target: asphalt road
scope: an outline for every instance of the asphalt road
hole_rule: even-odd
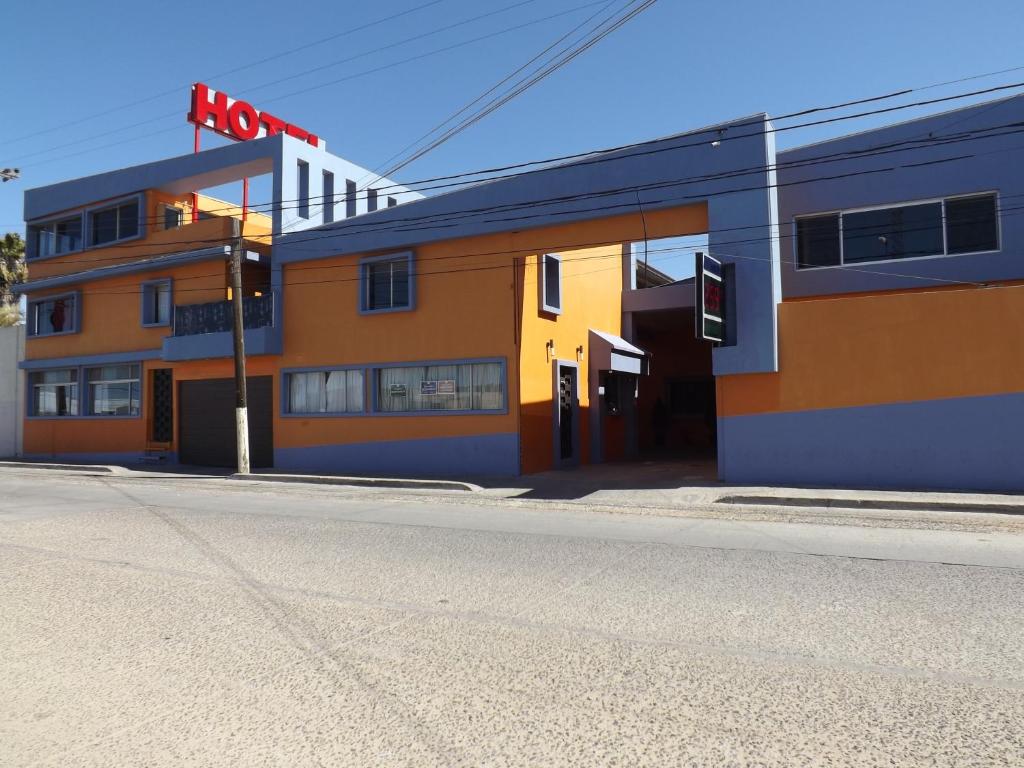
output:
[[[0,764],[11,766],[318,766],[1024,766],[1024,536],[999,530],[952,531],[639,516],[418,497],[194,480],[129,481],[30,471],[0,473]]]

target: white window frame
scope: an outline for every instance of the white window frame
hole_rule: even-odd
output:
[[[899,202],[889,204],[830,210],[794,216],[792,228],[793,252],[793,266],[799,272],[819,270],[850,268],[855,269],[863,265],[889,264],[941,258],[951,258],[1001,252],[1003,240],[1002,234],[1001,199],[998,190],[991,189],[942,197]],[[882,259],[846,264],[843,238],[844,230],[844,215],[873,211],[924,205],[942,203],[942,221],[943,253],[892,259]],[[996,233],[997,247],[992,249],[959,253],[948,253],[948,244],[946,202],[955,200],[978,197],[993,196],[995,200]],[[839,228],[838,232],[840,263],[835,265],[801,266],[799,260],[799,241],[797,231],[797,222],[804,219],[818,218],[837,214],[839,218]]]
[[[282,415],[301,418],[332,416],[340,417],[363,416],[367,414],[366,393],[367,371],[359,366],[329,366],[321,368],[297,369],[283,371],[282,403]],[[298,375],[341,373],[347,373],[358,372],[360,376],[359,410],[332,411],[327,409],[321,411],[292,411],[291,394],[291,387],[292,377]]]
[[[42,369],[28,371],[28,414],[29,418],[50,419],[62,419],[78,417],[82,406],[82,395],[80,368],[77,367]],[[75,407],[74,412],[63,414],[39,414],[38,407],[37,389],[48,386],[72,387],[75,391]],[[68,371],[72,374],[71,381],[54,384],[37,383],[33,380],[37,375],[41,375],[54,370]]]
[[[141,363],[110,363],[103,365],[82,366],[83,374],[81,378],[84,384],[84,401],[79,399],[80,407],[84,404],[85,415],[94,418],[137,418],[141,416],[142,410],[142,383],[143,379]],[[99,385],[122,384],[133,384],[138,385],[138,407],[136,413],[118,414],[93,413],[93,387]],[[121,379],[106,379],[93,382],[88,378],[91,371],[112,367],[122,367],[124,366],[135,367],[137,376],[133,378]],[[129,388],[129,402],[131,400]]]

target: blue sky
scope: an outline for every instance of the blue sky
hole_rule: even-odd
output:
[[[515,0],[442,0],[413,14],[252,66],[254,62],[420,5],[428,0],[397,0],[390,4],[322,2],[189,3],[166,7],[119,0],[104,2],[10,2],[4,9],[5,65],[0,71],[0,166],[21,166],[22,180],[0,185],[0,231],[20,231],[23,189],[192,151],[192,129],[185,121],[191,81],[202,80],[325,137],[332,152],[372,169],[602,7],[583,0],[534,0],[493,16],[406,44],[401,40],[514,4]],[[907,2],[864,0],[856,4],[812,1],[694,3],[683,0],[661,0],[648,11],[527,93],[398,174],[400,181],[638,141],[761,111],[777,114],[1024,65],[1019,43],[1024,11],[1018,0]],[[778,134],[778,146],[784,148],[921,114],[921,110]],[[929,98],[1024,80],[1022,70],[927,91],[919,96]],[[519,29],[371,74],[368,70],[520,25]],[[388,51],[359,55],[395,43]],[[221,141],[207,133],[206,147]],[[126,110],[118,106],[148,99]]]

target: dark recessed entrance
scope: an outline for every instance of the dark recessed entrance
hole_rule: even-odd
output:
[[[236,467],[237,461],[235,411],[235,388],[233,379],[210,379],[179,382],[179,463],[191,465],[218,467]],[[247,377],[248,409],[251,465],[255,468],[265,468],[273,466],[273,411],[272,376]]]

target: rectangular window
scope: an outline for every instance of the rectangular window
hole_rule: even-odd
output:
[[[388,196],[387,201],[387,207],[393,207],[397,206],[398,202],[396,198]]]
[[[76,295],[65,295],[57,297],[47,298],[28,302],[28,334],[32,336],[43,336],[64,333],[71,333],[77,331]]]
[[[89,415],[104,416],[138,416],[140,406],[140,380],[138,363],[127,365],[113,365],[87,369]]]
[[[996,194],[988,193],[890,207],[797,218],[796,226],[797,268],[808,268],[993,251],[1000,249]]]
[[[335,204],[334,195],[334,174],[328,171],[323,171],[322,207],[323,223],[332,223],[334,220],[334,208]]]
[[[362,370],[338,370],[294,373],[286,374],[287,398],[287,412],[295,414],[338,413],[362,413],[364,409],[364,382]]]
[[[143,283],[143,294],[142,309],[143,315],[142,322],[143,326],[164,326],[170,324],[172,305],[172,291],[170,279],[157,282]]]
[[[942,206],[940,202],[926,204],[874,210],[843,214],[842,224],[843,252],[843,263],[856,263],[942,255],[944,251]]]
[[[835,266],[840,264],[840,236],[839,213],[830,215],[806,217],[796,220],[796,227],[798,266],[803,267]]]
[[[300,218],[309,219],[309,166],[307,162],[298,159],[297,164],[297,181],[298,215]]]
[[[31,414],[35,416],[73,416],[78,414],[78,392],[77,369],[60,369],[34,372],[30,374],[31,398]]]
[[[411,308],[412,286],[411,264],[412,260],[411,254],[406,254],[393,258],[371,260],[361,263],[361,307],[363,311],[373,311],[394,310]]]
[[[164,216],[163,221],[165,230],[175,229],[181,227],[183,220],[183,209],[173,206],[168,205],[164,207]]]
[[[993,193],[968,197],[948,199],[945,204],[946,214],[947,250],[949,254],[960,254],[998,250],[998,230],[996,197]]]
[[[500,362],[390,367],[376,369],[377,407],[378,412],[469,411],[498,411],[504,409],[504,367]]]
[[[90,212],[90,244],[94,246],[134,237],[139,234],[139,205],[137,199],[108,208]]]
[[[367,208],[368,212],[372,212],[378,210],[378,191],[373,189],[367,188]]]
[[[542,291],[542,311],[559,314],[562,308],[561,301],[561,258],[556,254],[543,254],[542,259],[541,287]]]
[[[42,257],[57,255],[76,251],[82,248],[82,217],[78,215],[52,222],[31,226],[31,232],[35,240],[34,257]]]
[[[346,180],[346,191],[345,196],[346,218],[352,217],[357,215],[357,186],[355,182],[351,180]]]

